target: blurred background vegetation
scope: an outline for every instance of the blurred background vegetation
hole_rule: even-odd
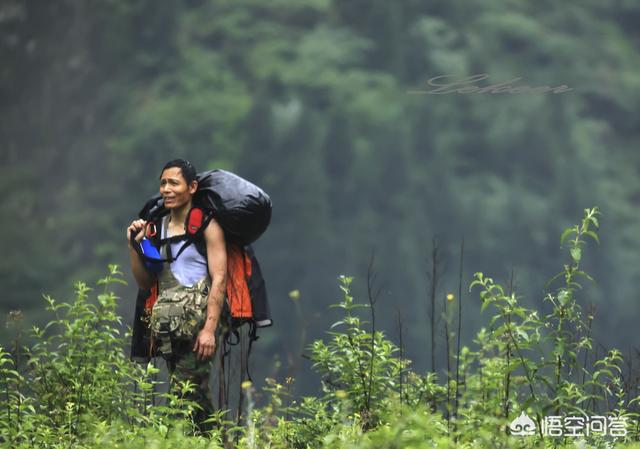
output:
[[[587,287],[578,302],[596,305],[595,339],[635,354],[635,331],[640,312],[637,289],[640,278],[640,176],[640,27],[640,3],[634,0],[580,1],[332,0],[91,0],[0,0],[0,200],[3,255],[0,259],[1,313],[22,309],[26,325],[43,321],[43,292],[68,300],[73,280],[95,281],[111,262],[128,269],[125,229],[148,197],[156,192],[160,167],[169,159],[186,156],[200,170],[224,167],[262,186],[273,198],[273,224],[255,246],[267,281],[276,326],[264,331],[252,354],[254,378],[260,382],[266,375],[295,376],[302,391],[314,384],[302,345],[322,336],[335,315],[327,306],[339,300],[338,275],[354,275],[354,296],[365,302],[367,269],[372,258],[379,290],[378,323],[393,339],[397,333],[396,309],[403,315],[405,354],[421,370],[430,368],[428,303],[433,237],[438,238],[443,276],[437,286],[438,299],[458,289],[459,245],[465,238],[464,293],[473,273],[480,270],[502,282],[514,276],[515,290],[532,306],[541,308],[545,282],[562,268],[559,232],[579,219],[585,207],[598,206],[603,213],[600,246],[585,263],[598,282]],[[461,78],[481,73],[490,75],[484,85],[522,78],[516,85],[572,87],[567,93],[415,95],[429,79],[443,74]],[[463,341],[469,343],[483,321],[476,293],[457,298],[464,301]],[[129,320],[137,291],[130,275],[130,286],[121,289],[121,313]],[[2,326],[0,341],[4,345],[13,335]]]

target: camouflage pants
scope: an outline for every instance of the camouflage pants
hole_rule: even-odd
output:
[[[170,376],[170,391],[183,399],[193,402],[200,407],[194,410],[193,419],[199,430],[204,432],[212,429],[212,424],[203,422],[214,412],[210,388],[210,381],[213,357],[203,360],[197,360],[197,354],[192,350],[194,342],[186,341],[178,341],[173,343],[173,350],[171,354],[164,356]],[[180,382],[189,381],[193,386],[192,390],[182,395],[179,386]]]

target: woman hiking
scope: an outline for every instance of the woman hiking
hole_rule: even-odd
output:
[[[140,289],[148,290],[157,285],[157,298],[150,317],[150,324],[155,352],[166,360],[173,390],[178,382],[188,381],[195,386],[192,392],[184,394],[183,398],[195,402],[202,410],[196,410],[194,421],[202,432],[211,428],[204,422],[213,411],[209,383],[213,356],[218,345],[220,319],[225,299],[227,256],[224,232],[218,223],[213,219],[204,224],[202,234],[206,251],[204,255],[192,244],[183,247],[187,221],[192,206],[193,196],[197,190],[196,170],[190,162],[183,159],[176,159],[167,163],[161,171],[159,192],[169,213],[153,226],[153,231],[160,233],[160,240],[176,237],[173,241],[165,242],[159,249],[162,254],[180,255],[171,262],[165,262],[158,273],[148,270],[131,241],[131,236],[135,234],[135,244],[140,244],[152,225],[143,219],[133,220],[127,229],[132,272]]]

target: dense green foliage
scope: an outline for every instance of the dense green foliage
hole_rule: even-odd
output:
[[[623,374],[620,354],[615,348],[600,356],[592,354],[593,340],[589,334],[577,295],[578,279],[591,277],[581,269],[587,238],[598,241],[599,210],[587,209],[581,223],[562,233],[569,259],[545,298],[553,305],[551,313],[541,319],[538,311],[524,308],[516,294],[478,272],[470,288],[479,288],[483,310],[494,310],[489,329],[480,330],[473,346],[452,355],[463,373],[458,383],[450,374],[445,379],[410,368],[410,361],[403,356],[403,350],[375,327],[375,301],[357,303],[351,293],[351,277],[340,277],[343,299],[335,306],[342,311],[340,320],[332,325],[327,340],[317,340],[309,346],[313,366],[321,376],[322,395],[294,398],[291,389],[296,379],[289,377],[282,382],[267,378],[264,404],[255,403],[256,388],[248,381],[240,386],[247,408],[244,417],[236,423],[223,420],[224,412],[212,417],[216,429],[199,435],[190,419],[195,405],[181,400],[181,393],[193,386],[182,384],[175,393],[158,394],[152,365],[145,367],[129,362],[123,351],[125,341],[116,311],[117,298],[110,287],[123,280],[116,266],[110,266],[109,276],[99,281],[97,295],[83,283],[77,283],[74,301],[63,302],[46,297],[52,319],[44,329],[32,328],[36,344],[27,348],[17,339],[9,350],[0,349],[0,393],[5,400],[0,413],[0,448],[171,448],[176,447],[301,448],[495,448],[574,447],[591,448],[640,447],[639,414],[637,387],[629,387]],[[509,435],[509,424],[520,412],[534,416],[539,426],[544,416],[605,416],[629,419],[626,435],[617,437],[595,433],[582,438],[549,436],[541,430],[530,436]],[[22,317],[14,315],[10,324],[18,327]],[[154,396],[164,399],[155,404]]]
[[[640,260],[637,205],[640,189],[638,148],[640,112],[639,3],[630,0],[534,2],[516,0],[350,1],[170,0],[159,3],[149,0],[6,0],[0,3],[0,90],[3,106],[0,127],[0,207],[4,254],[0,262],[3,314],[21,308],[28,323],[44,324],[46,317],[38,298],[43,290],[59,296],[72,279],[96,280],[107,262],[127,266],[124,230],[148,196],[154,193],[161,163],[175,156],[188,156],[198,168],[229,168],[265,187],[274,200],[273,224],[257,245],[272,300],[276,326],[262,337],[257,370],[269,365],[275,352],[285,361],[280,374],[299,374],[299,335],[315,338],[333,318],[323,312],[333,300],[332,280],[340,273],[353,273],[356,296],[365,295],[363,279],[373,249],[383,291],[378,305],[379,327],[393,332],[396,303],[406,318],[406,351],[422,369],[427,366],[425,321],[426,259],[433,235],[438,235],[443,259],[454,260],[458,241],[465,236],[465,282],[481,267],[503,280],[514,270],[523,303],[537,308],[542,284],[559,252],[556,235],[589,203],[600,203],[604,216],[601,255],[588,267],[600,281],[586,292],[586,301],[597,304],[592,336],[604,344],[616,341],[626,355],[640,311],[636,297]],[[521,85],[568,85],[574,90],[561,94],[478,94],[412,95],[431,77],[449,74],[459,78],[485,72],[493,84],[521,77]],[[307,323],[298,320],[285,295],[291,288],[301,291]],[[466,344],[483,323],[477,308],[468,314],[463,334]],[[117,290],[125,298],[120,313],[130,318],[135,288]],[[438,297],[455,285],[451,269],[439,279]],[[14,337],[2,328],[0,340],[6,344]],[[312,378],[299,380],[299,386],[315,387]]]

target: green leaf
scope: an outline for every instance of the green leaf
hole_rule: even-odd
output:
[[[575,247],[570,249],[571,256],[575,263],[579,263],[581,259],[581,248],[577,247]]]
[[[561,246],[562,246],[565,240],[573,233],[575,233],[575,228],[566,228],[561,235],[560,242]]]
[[[591,237],[598,243],[596,244],[600,244],[599,238],[597,234],[593,231],[587,231],[583,234]]]

